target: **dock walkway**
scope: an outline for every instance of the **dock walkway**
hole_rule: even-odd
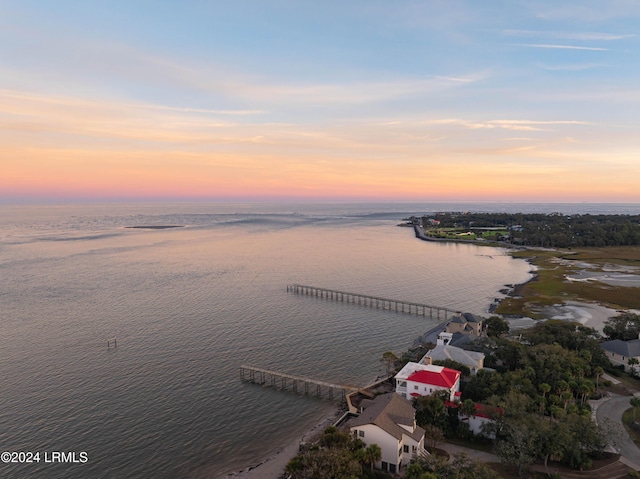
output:
[[[307,395],[312,394],[320,398],[326,398],[333,399],[336,392],[343,399],[348,392],[358,391],[357,387],[341,385],[305,377],[275,371],[247,365],[240,365],[240,379],[245,382],[250,382],[283,390],[290,390],[293,392]]]
[[[286,291],[294,294],[307,295],[329,300],[333,301],[346,302],[379,309],[417,315],[445,321],[458,312],[452,309],[420,303],[403,301],[375,296],[367,295],[311,286],[298,284],[289,284]]]

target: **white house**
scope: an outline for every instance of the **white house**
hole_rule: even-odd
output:
[[[451,402],[460,397],[460,371],[455,370],[441,366],[429,365],[412,362],[408,362],[394,377],[396,384],[396,393],[409,400],[416,397],[430,395],[438,391],[446,391]]]
[[[416,455],[428,454],[424,448],[424,439],[425,431],[416,425],[415,418],[415,411],[410,402],[394,393],[380,395],[370,400],[363,400],[361,414],[357,417],[350,419],[346,425],[354,436],[360,438],[366,445],[377,444],[382,450],[381,462],[376,463],[376,467],[391,473],[399,472],[401,466],[407,464]]]
[[[467,423],[470,431],[477,435],[480,434],[488,434],[488,438],[495,439],[495,434],[483,430],[483,425],[495,422],[495,416],[504,414],[502,408],[493,408],[479,404],[475,404],[475,413],[471,416],[459,414],[460,420]]]

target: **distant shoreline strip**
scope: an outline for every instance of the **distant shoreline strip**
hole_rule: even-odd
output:
[[[177,228],[181,228],[185,226],[183,225],[140,225],[138,226],[127,226],[124,228],[131,229],[164,229]]]

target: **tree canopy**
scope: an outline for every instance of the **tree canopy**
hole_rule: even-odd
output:
[[[611,340],[618,339],[624,341],[626,341],[640,338],[640,315],[628,312],[624,312],[616,316],[612,317],[605,321],[605,325],[603,328],[603,333]]]
[[[444,457],[436,455],[432,455],[415,458],[407,467],[405,474],[405,479],[495,479],[496,473],[485,464],[477,460],[472,459],[463,454],[457,454],[449,461]]]
[[[308,447],[291,460],[284,469],[294,479],[359,479],[367,475],[362,466],[367,466],[368,470],[373,470],[374,463],[380,460],[382,452],[380,446],[376,444],[366,445],[362,440],[355,438],[345,431],[339,431],[334,425],[325,429],[317,444]]]
[[[490,354],[497,370],[481,370],[462,384],[462,397],[485,405],[486,412],[493,411],[493,421],[483,426],[483,435],[494,438],[495,451],[505,463],[516,465],[521,476],[536,459],[546,462],[553,456],[571,468],[583,469],[589,466],[591,458],[602,452],[611,438],[606,428],[592,421],[588,398],[597,391],[599,379],[609,364],[599,344],[597,331],[576,323],[548,320],[522,332],[521,341],[500,337],[486,339],[484,347]]]
[[[446,212],[423,217],[422,223],[427,227],[431,224],[429,220],[439,220],[439,228],[462,228],[466,231],[482,230],[488,228],[502,228],[508,231],[508,242],[534,246],[563,248],[580,247],[627,246],[640,245],[640,215],[599,215],[583,214],[565,215],[558,213],[545,214],[535,213],[478,213]]]

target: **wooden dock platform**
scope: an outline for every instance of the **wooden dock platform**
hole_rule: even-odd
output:
[[[452,309],[420,303],[410,302],[380,297],[316,287],[312,286],[297,284],[289,284],[286,291],[294,294],[307,295],[316,297],[332,301],[346,302],[374,308],[416,315],[445,321],[459,312]]]
[[[333,399],[338,396],[343,399],[347,394],[359,388],[336,384],[309,378],[246,365],[240,365],[240,379],[245,382],[250,382],[283,390],[289,390],[299,394],[310,395],[314,395],[320,398],[324,398]]]

